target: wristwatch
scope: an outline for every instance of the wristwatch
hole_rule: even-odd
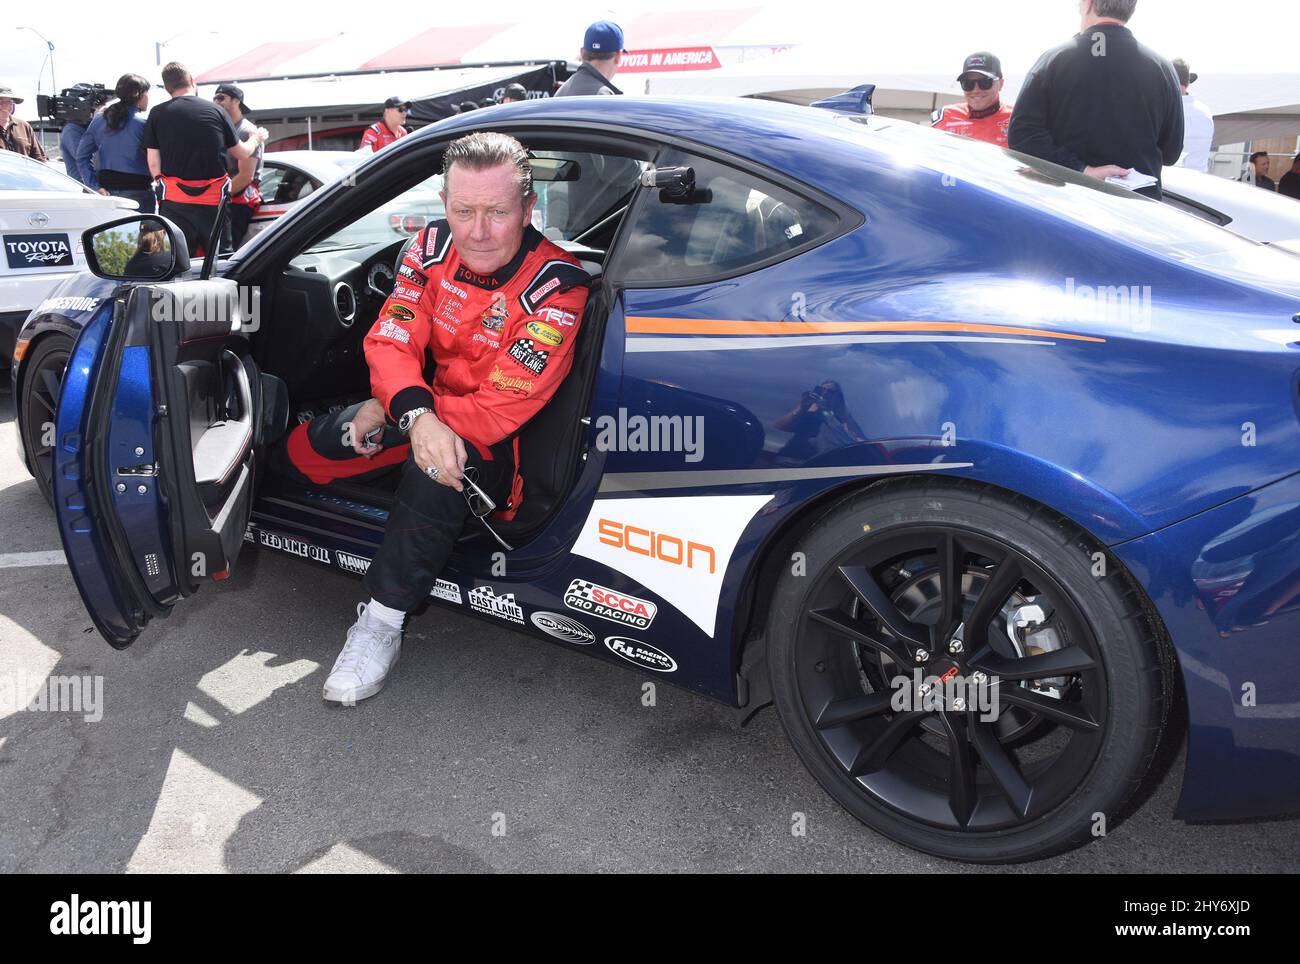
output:
[[[421,415],[432,412],[432,409],[425,407],[418,407],[408,411],[400,417],[398,424],[399,430],[404,434],[408,434],[416,419]]]

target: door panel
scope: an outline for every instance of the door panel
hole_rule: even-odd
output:
[[[223,579],[232,571],[251,508],[256,479],[254,429],[260,418],[261,380],[239,328],[238,288],[233,281],[217,279],[121,289],[113,309],[86,328],[75,346],[60,400],[55,475],[55,501],[64,543],[80,593],[101,634],[116,648],[128,646],[153,616],[162,616],[209,578]]]

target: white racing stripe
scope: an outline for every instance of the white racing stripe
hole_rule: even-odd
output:
[[[58,565],[67,565],[65,553],[61,550],[49,551],[0,554],[0,569]]]

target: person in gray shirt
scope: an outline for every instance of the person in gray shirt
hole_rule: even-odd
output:
[[[554,96],[619,95],[623,92],[613,84],[612,80],[622,62],[622,55],[625,51],[623,31],[618,25],[608,21],[600,21],[587,27],[580,55],[581,63],[578,69],[559,89]]]

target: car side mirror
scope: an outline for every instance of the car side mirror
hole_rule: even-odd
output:
[[[190,261],[187,245],[181,232],[165,218],[159,216],[137,215],[105,223],[82,233],[82,245],[88,268],[96,276],[110,280],[152,282],[166,281],[190,270]]]

